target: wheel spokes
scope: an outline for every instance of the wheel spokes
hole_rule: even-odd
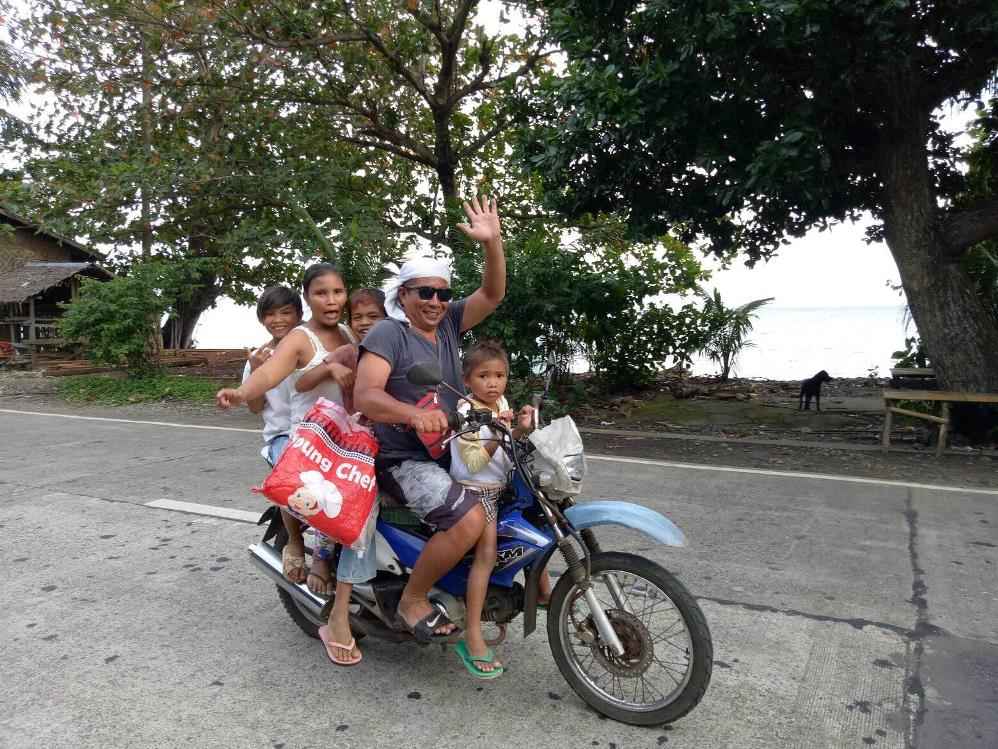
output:
[[[634,709],[647,710],[659,708],[672,702],[682,691],[692,674],[692,635],[681,611],[665,590],[633,573],[613,570],[593,575],[593,592],[620,637],[628,643],[626,656],[620,657],[601,645],[599,636],[592,624],[589,607],[581,591],[573,589],[562,611],[560,624],[572,668],[590,687],[612,701]],[[615,595],[606,582],[609,575],[616,577],[619,595]],[[590,645],[581,634],[596,638]],[[617,604],[626,604],[626,611]]]

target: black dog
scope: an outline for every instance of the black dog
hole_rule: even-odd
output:
[[[823,382],[829,382],[833,379],[825,370],[821,370],[813,377],[802,381],[799,398],[799,410],[810,410],[810,403],[813,396],[816,401],[816,409],[820,412],[821,387]]]

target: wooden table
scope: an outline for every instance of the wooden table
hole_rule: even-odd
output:
[[[950,403],[974,403],[998,405],[998,394],[956,392],[952,391],[918,390],[888,390],[883,391],[882,395],[885,405],[885,419],[882,440],[883,451],[889,450],[893,414],[899,414],[930,421],[939,425],[939,435],[936,453],[940,457],[944,450],[950,422]],[[941,415],[932,415],[891,405],[901,401],[937,402],[941,404]]]

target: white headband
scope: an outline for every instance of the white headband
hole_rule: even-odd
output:
[[[405,323],[407,318],[398,298],[399,289],[408,281],[418,278],[443,278],[449,285],[451,281],[451,269],[448,261],[427,257],[419,257],[405,262],[397,271],[395,276],[388,281],[385,287],[385,307],[389,316]],[[394,267],[386,266],[394,271]]]

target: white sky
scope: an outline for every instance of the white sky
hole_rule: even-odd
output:
[[[863,224],[846,223],[824,232],[814,230],[799,240],[794,240],[769,262],[758,262],[752,270],[736,260],[727,270],[717,270],[706,286],[718,288],[729,305],[739,305],[757,298],[775,297],[772,306],[790,308],[896,306],[904,303],[903,297],[887,285],[900,283],[897,268],[889,250],[883,243],[866,244]],[[718,268],[719,264],[712,259],[705,262],[708,268]]]

